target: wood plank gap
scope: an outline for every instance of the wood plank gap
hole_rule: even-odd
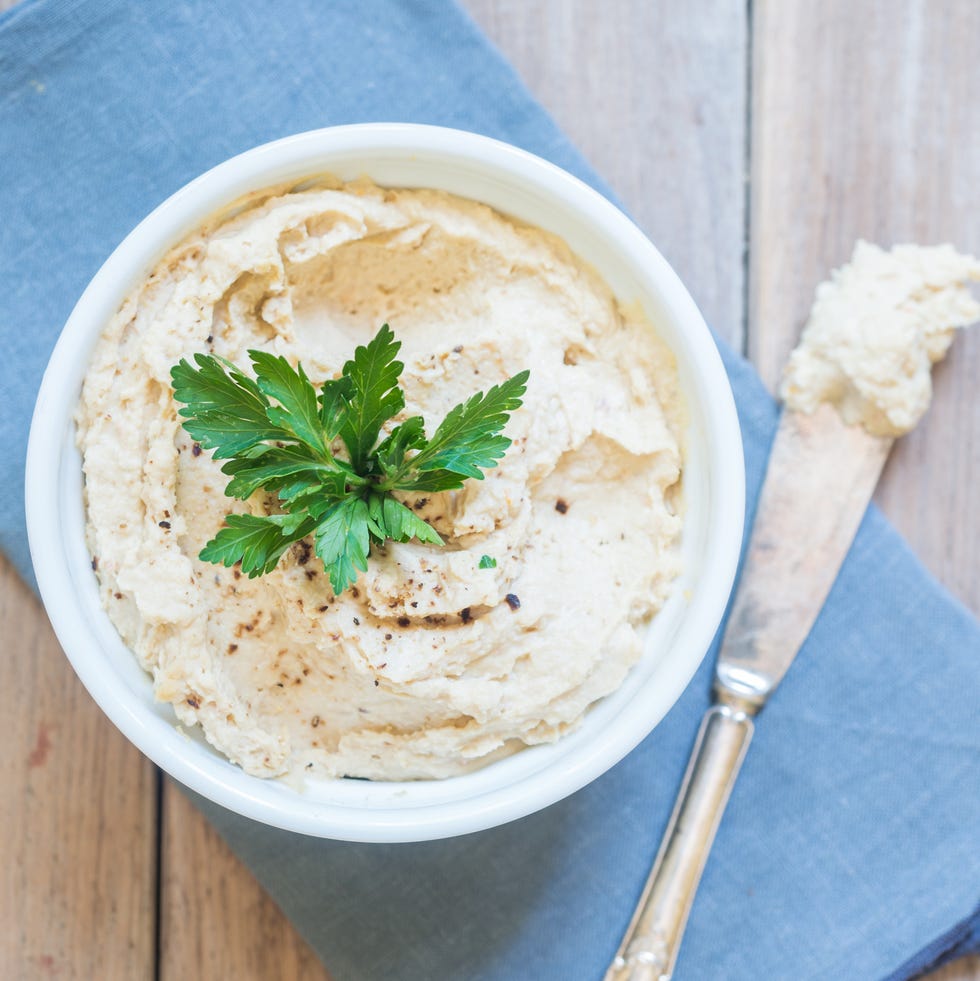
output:
[[[162,971],[163,921],[163,900],[164,878],[163,855],[165,808],[164,777],[163,771],[155,766],[156,810],[156,843],[155,894],[156,898],[155,914],[153,977],[155,981],[161,981]]]
[[[744,347],[744,291],[742,259],[744,247],[745,114],[746,0],[703,0],[693,5],[662,0],[613,0],[601,5],[592,0],[463,0],[463,5],[521,76],[525,83],[618,196],[624,207],[676,270],[714,330],[738,351]]]
[[[158,981],[181,981],[186,978],[233,978],[237,981],[263,981],[272,977],[286,981],[329,981],[328,973],[299,934],[215,830],[172,780],[163,778],[161,897],[161,944]]]
[[[745,19],[746,27],[745,50],[744,165],[742,280],[742,299],[740,345],[738,349],[744,358],[749,358],[749,333],[751,258],[752,161],[753,141],[752,125],[753,119],[753,60],[754,40],[753,17],[753,0],[745,0]]]

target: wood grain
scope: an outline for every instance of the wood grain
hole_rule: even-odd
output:
[[[771,386],[805,316],[815,283],[847,256],[858,234],[880,241],[949,239],[978,252],[979,129],[971,125],[979,95],[980,6],[970,0],[947,0],[939,7],[922,2],[756,0],[753,13],[751,114],[747,89],[749,18],[745,0],[705,0],[696,4],[643,0],[463,0],[465,4],[683,277],[713,326],[738,348],[745,344]],[[3,884],[0,894],[0,962],[3,978],[153,978],[157,914],[160,919],[160,978],[323,979],[326,975],[295,932],[197,811],[172,785],[163,790],[160,911],[156,908],[156,777],[153,768],[117,734],[74,678],[36,601],[0,559],[0,636],[7,638],[8,665],[0,705],[12,732],[0,754]],[[980,330],[961,338],[936,376],[937,399],[922,428],[896,451],[879,496],[885,509],[940,578],[977,610],[980,605],[980,548],[972,490],[980,476],[980,406],[974,382],[980,368]],[[751,263],[745,268],[746,129],[752,115]],[[930,975],[930,981],[980,981],[980,960],[974,957]],[[752,299],[746,312],[746,274]]]
[[[738,350],[743,341],[747,18],[744,0],[702,0],[691,4],[660,0],[537,0],[464,0],[463,4],[603,178],[685,282],[710,324]]]
[[[957,960],[939,969],[921,976],[924,981],[977,981],[980,977],[980,957],[974,956],[969,956]]]
[[[160,981],[184,981],[195,978],[234,979],[238,981],[260,981],[275,978],[285,981],[329,981],[327,973],[285,917],[205,819],[175,785],[166,780],[163,812],[161,920]]]
[[[0,899],[0,973],[6,981],[52,978],[124,980],[153,977],[156,904],[156,779],[153,767],[107,720],[72,672],[38,603],[4,558],[0,558],[0,634],[4,639],[4,674],[0,692],[0,714],[7,730],[0,744],[0,864],[3,871]]]
[[[749,354],[771,390],[776,388],[782,367],[809,311],[815,285],[849,257],[856,239],[862,237],[886,246],[898,242],[952,242],[965,251],[980,252],[980,135],[976,108],[980,101],[980,5],[973,0],[947,0],[939,7],[924,0],[898,0],[892,3],[846,0],[760,0],[754,9]],[[980,611],[980,535],[976,504],[980,473],[980,406],[976,380],[980,371],[980,329],[960,335],[946,362],[934,370],[935,404],[914,432],[897,443],[876,498],[928,567],[975,612]]]

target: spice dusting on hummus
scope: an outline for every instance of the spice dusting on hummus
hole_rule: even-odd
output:
[[[958,253],[949,245],[930,247],[898,244],[890,252],[859,240],[850,262],[833,273],[830,281],[818,286],[815,302],[798,347],[791,353],[780,392],[788,407],[810,413],[823,401],[835,402],[847,424],[862,423],[871,434],[895,438],[912,430],[931,401],[931,365],[944,357],[957,329],[980,319],[980,304],[970,293],[967,283],[980,281],[980,261]]]
[[[508,220],[485,206],[430,190],[385,190],[366,182],[344,185],[327,181],[255,194],[172,250],[128,298],[101,337],[87,375],[77,419],[84,464],[89,543],[108,614],[183,724],[199,723],[210,742],[251,774],[431,778],[460,774],[531,744],[554,741],[579,722],[590,704],[616,689],[640,655],[643,623],[663,604],[678,570],[681,411],[674,359],[642,317],[619,306],[607,287],[555,237]],[[533,372],[523,406],[506,427],[513,443],[498,467],[458,491],[405,499],[446,539],[446,546],[392,543],[374,553],[355,586],[336,597],[308,542],[298,542],[270,574],[254,580],[196,557],[230,509],[265,513],[274,502],[260,493],[243,505],[228,500],[219,466],[180,426],[170,387],[170,367],[195,352],[214,353],[244,366],[249,347],[269,351],[301,364],[315,383],[337,376],[356,345],[365,343],[387,321],[403,342],[405,411],[437,419],[459,402],[529,366]]]

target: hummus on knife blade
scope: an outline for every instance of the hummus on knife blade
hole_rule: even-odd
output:
[[[949,246],[896,245],[889,251],[859,240],[849,263],[834,271],[830,280],[820,285],[799,345],[790,355],[780,392],[788,407],[811,413],[822,400],[834,403],[847,424],[861,423],[874,436],[897,437],[911,431],[928,408],[932,395],[931,367],[946,355],[957,329],[980,319],[980,305],[970,292],[968,283],[980,281],[980,261]]]
[[[108,614],[183,724],[200,724],[208,741],[250,773],[261,776],[296,774],[402,779],[444,777],[465,772],[530,744],[553,741],[577,724],[591,703],[616,689],[640,655],[643,623],[663,604],[678,568],[681,409],[673,358],[642,317],[619,306],[607,287],[554,236],[510,221],[485,206],[435,191],[381,189],[366,181],[341,186],[325,180],[302,189],[276,188],[249,197],[174,248],[128,298],[97,344],[76,418],[84,464],[89,543]],[[446,546],[392,543],[373,553],[356,586],[335,597],[321,564],[306,543],[295,544],[272,573],[254,580],[196,558],[231,509],[262,513],[271,502],[260,492],[244,506],[222,495],[227,478],[180,426],[170,388],[170,367],[193,352],[212,352],[244,365],[248,348],[267,350],[301,362],[314,383],[337,375],[356,345],[368,341],[385,321],[403,343],[405,413],[438,420],[457,403],[527,367],[532,373],[524,404],[506,427],[513,444],[498,467],[458,491],[407,500],[446,538]],[[496,568],[479,568],[484,555],[496,560]]]

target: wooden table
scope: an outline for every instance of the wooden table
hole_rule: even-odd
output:
[[[980,253],[980,4],[973,0],[702,0],[686,4],[665,0],[464,0],[466,6],[613,188],[684,279],[715,329],[751,358],[772,388],[809,308],[814,285],[848,257],[855,240],[949,242]],[[0,956],[3,978],[322,979],[327,976],[288,923],[192,807],[109,725],[71,672],[36,601],[7,566],[0,567],[0,636],[5,637],[6,667],[0,710],[10,730],[2,745]],[[935,375],[936,402],[919,429],[895,449],[877,499],[936,575],[974,611],[980,610],[980,545],[975,504],[980,478],[980,329],[963,336]],[[980,959],[968,959],[935,974],[932,981],[980,979]]]

